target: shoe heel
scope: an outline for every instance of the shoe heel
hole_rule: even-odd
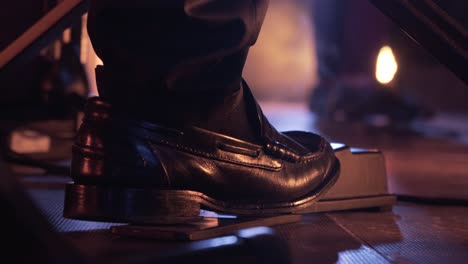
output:
[[[193,220],[199,218],[200,206],[197,193],[192,191],[174,190],[159,190],[139,188],[123,188],[107,186],[82,185],[78,184],[68,184],[66,188],[64,210],[64,217],[68,218],[84,220],[117,222],[159,224],[170,224],[188,222]]]

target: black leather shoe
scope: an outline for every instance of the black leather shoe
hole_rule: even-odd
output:
[[[134,120],[112,112],[111,106],[98,98],[91,98],[87,104],[85,117],[73,148],[72,175],[75,183],[67,185],[64,216],[70,218],[97,220],[151,223],[187,221],[198,216],[200,208],[239,215],[258,216],[293,213],[311,205],[333,185],[339,174],[339,164],[329,143],[321,137],[311,133],[295,131],[280,133],[274,129],[265,117],[246,84],[243,85],[246,100],[256,114],[258,126],[261,131],[263,144],[254,144],[196,127],[170,128],[143,121]]]

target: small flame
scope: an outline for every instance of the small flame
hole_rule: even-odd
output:
[[[385,46],[380,49],[377,59],[376,66],[376,80],[383,84],[387,84],[391,82],[394,78],[398,70],[398,65],[392,50],[390,46]]]

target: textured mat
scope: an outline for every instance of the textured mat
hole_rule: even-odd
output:
[[[88,231],[100,230],[104,229],[107,230],[116,223],[104,223],[98,222],[80,221],[76,220],[66,219],[62,216],[64,191],[55,189],[42,189],[40,190],[30,190],[29,193],[32,199],[36,202],[37,206],[41,209],[45,216],[58,232]]]

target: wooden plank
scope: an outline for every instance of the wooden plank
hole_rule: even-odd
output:
[[[351,235],[324,214],[311,214],[303,215],[302,222],[279,226],[274,229],[288,242],[292,258],[292,263],[300,264],[313,263],[371,263],[375,264],[382,263],[389,263],[383,256]]]
[[[465,206],[442,206],[418,205],[407,203],[400,203],[390,211],[377,213],[367,212],[355,212],[349,213],[343,212],[326,214],[332,219],[350,233],[354,235],[364,244],[378,252],[393,263],[467,263],[468,257],[468,227],[467,223],[468,211]]]
[[[301,217],[300,215],[282,215],[278,216],[263,218],[237,218],[231,219],[227,218],[203,217],[198,220],[188,224],[172,225],[149,225],[143,226],[133,225],[115,226],[110,229],[113,234],[122,236],[160,240],[170,240],[189,241],[207,239],[235,233],[237,230],[259,226],[273,226],[300,221]]]
[[[301,213],[329,212],[356,209],[382,208],[386,208],[390,207],[394,205],[396,201],[396,196],[390,195],[381,195],[383,196],[365,197],[360,197],[343,199],[335,200],[321,200],[313,205],[303,210]]]
[[[0,69],[4,68],[5,66],[30,49],[40,49],[42,45],[47,45],[46,34],[50,32],[54,27],[58,27],[59,35],[63,29],[70,26],[73,19],[64,20],[66,17],[73,13],[74,16],[79,17],[87,11],[87,1],[83,0],[67,0],[61,2],[19,37],[0,53]]]

